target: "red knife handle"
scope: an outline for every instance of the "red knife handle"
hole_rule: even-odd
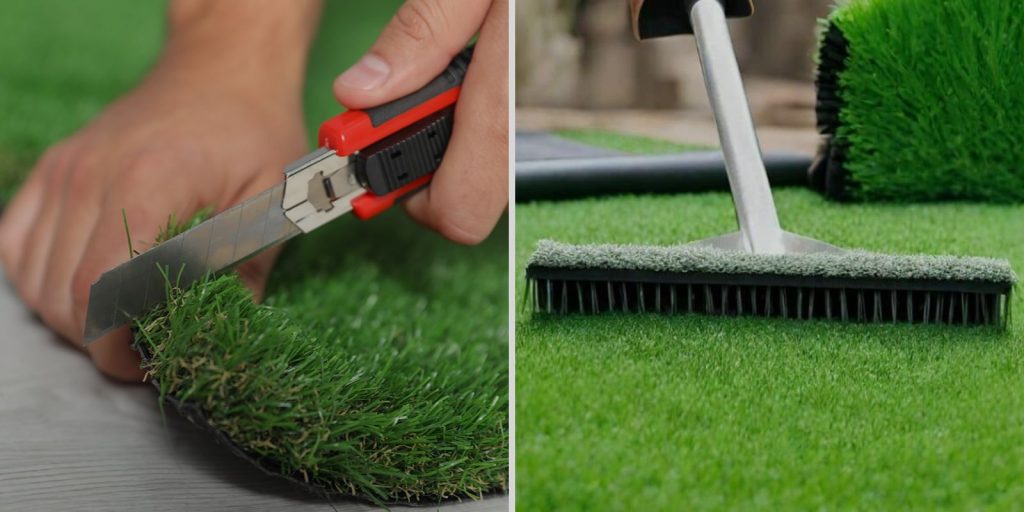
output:
[[[382,213],[393,206],[397,202],[420,189],[425,188],[432,178],[432,173],[430,173],[410,182],[404,186],[387,194],[379,196],[371,192],[362,195],[352,200],[353,213],[361,220],[366,220]]]
[[[320,145],[332,149],[341,156],[348,156],[354,161],[357,179],[368,192],[352,201],[354,212],[361,219],[369,218],[383,211],[405,196],[425,186],[440,163],[451,134],[453,112],[473,50],[472,45],[455,57],[444,72],[422,88],[408,95],[383,105],[365,110],[348,111],[321,124],[318,138]]]

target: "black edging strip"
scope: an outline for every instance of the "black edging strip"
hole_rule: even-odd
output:
[[[660,155],[628,155],[581,158],[561,158],[515,162],[516,202],[552,201],[627,194],[671,194],[730,190],[725,163],[722,153],[716,150]],[[785,152],[764,152],[763,161],[772,188],[787,186],[807,186],[807,171],[813,160],[807,155]]]
[[[389,505],[397,505],[409,507],[429,507],[462,502],[464,497],[476,501],[476,496],[465,494],[457,494],[441,500],[405,501],[389,501],[376,499],[368,494],[356,494],[331,491],[322,486],[318,486],[300,479],[298,475],[281,472],[278,462],[264,457],[256,457],[242,448],[212,424],[204,411],[198,406],[190,402],[181,400],[173,395],[167,395],[163,399],[174,407],[188,421],[202,430],[212,434],[218,443],[223,445],[234,455],[248,462],[266,474],[286,480],[301,489],[321,498],[330,503],[332,499],[346,499],[360,501],[374,506]],[[133,343],[132,348],[139,353],[143,364],[152,359],[152,354],[143,343]],[[504,495],[499,491],[493,491],[482,494],[481,498]],[[159,393],[160,388],[158,380],[150,376],[149,380]],[[133,338],[138,338],[137,328],[133,327]]]
[[[817,157],[809,172],[811,186],[832,200],[848,200],[858,185],[849,174],[844,165],[848,148],[845,142],[837,140],[836,135],[841,124],[841,113],[845,105],[841,95],[840,77],[846,69],[849,53],[849,42],[834,20],[830,20],[819,50],[819,62],[815,82],[817,93],[815,107],[818,131],[822,134],[822,142],[819,148]]]

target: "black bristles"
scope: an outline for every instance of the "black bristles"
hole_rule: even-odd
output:
[[[955,282],[918,284],[870,282],[859,286],[853,281],[841,283],[817,283],[807,280],[791,284],[738,279],[729,275],[717,282],[705,275],[693,282],[677,279],[665,279],[651,282],[626,279],[586,279],[581,271],[560,276],[531,275],[528,291],[534,311],[552,314],[597,314],[614,312],[666,314],[670,315],[699,313],[724,316],[755,316],[800,319],[824,319],[863,323],[909,323],[959,325],[985,325],[1006,326],[1011,287],[1002,288],[979,286]]]

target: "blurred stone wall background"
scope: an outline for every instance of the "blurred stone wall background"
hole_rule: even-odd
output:
[[[693,37],[675,37],[638,43],[632,39],[627,0],[516,0],[516,101],[519,106],[597,109],[706,109],[707,102]],[[834,0],[759,0],[755,17],[730,22],[740,65],[747,77],[758,84],[750,96],[772,96],[771,104],[786,103],[786,96],[801,95],[793,101],[804,102],[806,87],[813,79],[813,55],[816,44],[817,20],[827,14]]]

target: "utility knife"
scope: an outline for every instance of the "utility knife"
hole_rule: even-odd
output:
[[[444,72],[421,89],[399,99],[371,109],[347,111],[321,124],[318,136],[318,149],[285,167],[283,182],[217,215],[101,275],[90,289],[84,335],[87,344],[126,324],[166,300],[168,279],[181,290],[209,275],[221,274],[268,248],[315,229],[350,212],[363,221],[375,217],[409,195],[427,186],[443,158],[452,130],[454,109],[473,50],[471,46],[455,57]]]

